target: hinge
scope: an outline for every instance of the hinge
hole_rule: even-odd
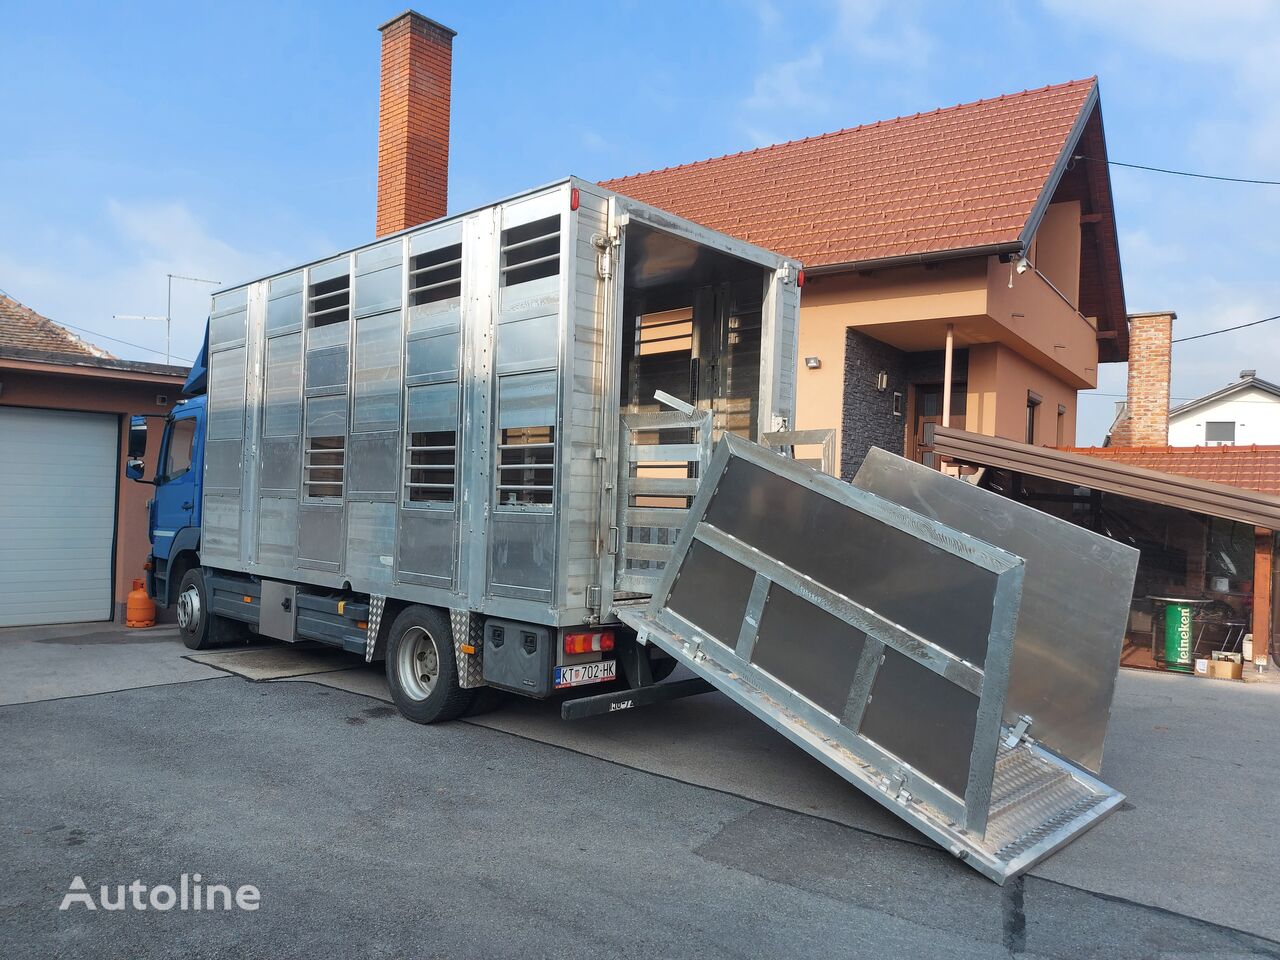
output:
[[[587,607],[591,609],[596,609],[600,608],[601,588],[600,584],[593,584],[588,586],[587,591]]]
[[[1027,733],[1032,723],[1032,718],[1026,715],[1022,715],[1018,720],[1006,738],[1004,742],[1005,747],[1009,749],[1016,747],[1019,742],[1027,738]]]

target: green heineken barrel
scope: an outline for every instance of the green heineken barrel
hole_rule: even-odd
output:
[[[1165,642],[1164,653],[1165,667],[1170,670],[1185,672],[1192,672],[1192,605],[1169,600],[1165,605],[1164,638]]]

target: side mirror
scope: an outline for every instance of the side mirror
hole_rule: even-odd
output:
[[[151,481],[144,480],[145,464],[143,460],[136,458],[130,458],[126,464],[126,476],[131,480],[138,482],[150,483]]]

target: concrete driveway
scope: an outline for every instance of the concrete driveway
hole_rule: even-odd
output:
[[[0,865],[0,938],[7,956],[160,956],[229,954],[252,938],[253,952],[274,956],[691,956],[1280,956],[1275,837],[1280,750],[1265,733],[1280,704],[1278,688],[1129,673],[1122,674],[1103,777],[1130,795],[1130,804],[1021,881],[999,888],[928,844],[815,762],[717,695],[566,725],[552,706],[519,702],[470,721],[425,728],[404,722],[387,706],[380,671],[329,651],[272,645],[190,657],[171,631],[124,632],[101,626],[0,632]],[[57,909],[74,875],[88,884],[175,883],[183,872],[261,889],[259,911],[208,914]]]

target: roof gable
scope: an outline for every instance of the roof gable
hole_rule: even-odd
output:
[[[1280,386],[1255,376],[1243,379],[1211,393],[1176,406],[1170,410],[1170,419],[1188,414],[1207,405],[1226,399],[1247,390],[1257,390],[1270,395],[1280,402]]]

